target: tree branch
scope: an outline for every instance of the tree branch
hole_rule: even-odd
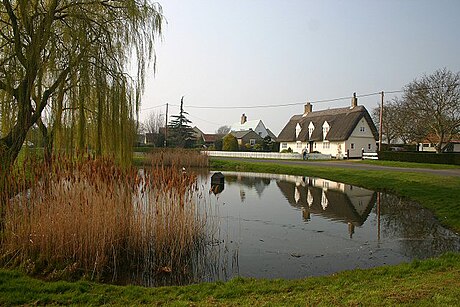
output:
[[[25,57],[22,52],[22,47],[19,28],[16,15],[14,13],[13,9],[9,0],[3,0],[3,3],[6,8],[12,27],[14,36],[15,52],[18,58],[22,65],[26,68],[27,66],[27,62]]]

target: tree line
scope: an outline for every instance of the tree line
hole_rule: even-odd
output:
[[[383,109],[382,131],[383,141],[389,144],[399,143],[408,144],[419,143],[426,141],[435,144],[436,151],[439,153],[446,151],[449,142],[459,137],[460,133],[460,72],[455,73],[445,68],[438,70],[431,74],[416,79],[404,87],[402,96],[394,98],[390,101],[385,102]],[[372,110],[372,116],[377,127],[379,125],[380,107]]]

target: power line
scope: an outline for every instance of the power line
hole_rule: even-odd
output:
[[[144,111],[148,110],[162,107],[166,106],[166,102],[165,104],[158,105],[150,107],[142,108],[141,107],[140,111]]]
[[[190,117],[195,118],[202,121],[212,124],[216,126],[221,126],[222,124],[215,123],[201,118],[190,114],[188,114]]]
[[[268,105],[240,106],[198,106],[190,105],[186,108],[193,109],[223,109],[247,109],[268,108],[272,108],[285,107],[292,106],[303,105],[307,102],[295,102],[289,103]],[[312,104],[325,103],[346,100],[350,99],[354,96],[346,96],[344,97],[340,97],[328,99],[317,100],[311,101],[306,101]],[[451,86],[457,86],[460,84],[453,84],[449,85],[446,85],[434,87],[415,89],[415,91],[419,91],[443,88]],[[381,91],[377,92],[356,95],[357,98],[361,98],[373,96],[381,95]],[[385,94],[393,94],[402,93],[406,90],[393,90],[391,91],[384,91]],[[149,109],[165,106],[166,104],[157,106],[143,109],[140,110],[143,111]],[[170,106],[179,107],[179,105],[169,104]]]

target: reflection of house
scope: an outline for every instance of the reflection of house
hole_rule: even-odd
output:
[[[312,111],[312,105],[307,103],[303,114],[293,116],[280,133],[278,137],[278,142],[280,142],[280,151],[290,148],[294,152],[300,153],[305,149],[309,152],[319,152],[325,154],[329,154],[336,157],[340,157],[344,155],[348,152],[351,157],[361,157],[362,149],[366,152],[375,152],[378,135],[377,130],[369,114],[364,106],[358,106],[355,94],[352,100],[351,107],[331,109],[319,111]]]
[[[440,138],[433,134],[429,134],[422,142],[418,144],[418,151],[436,152],[436,148],[435,147],[439,142]],[[444,150],[444,152],[460,152],[460,135],[454,135],[447,145]],[[443,146],[445,145],[444,143]]]
[[[253,131],[261,137],[262,139],[268,136],[274,141],[276,141],[276,137],[270,130],[266,128],[262,120],[252,120],[248,121],[246,115],[242,114],[240,122],[234,123],[231,127],[230,131],[232,132]]]
[[[321,179],[305,178],[304,185],[286,181],[277,181],[277,185],[290,204],[295,207],[302,208],[302,213],[305,219],[309,219],[312,214],[317,214],[329,219],[342,222],[356,226],[362,225],[366,220],[375,202],[375,192],[361,188]]]

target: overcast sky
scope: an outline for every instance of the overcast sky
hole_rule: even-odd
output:
[[[277,136],[292,115],[302,113],[304,102],[351,96],[355,92],[359,95],[383,91],[399,90],[414,79],[444,67],[454,72],[460,71],[460,0],[406,0],[364,1],[250,0],[158,0],[162,6],[167,21],[162,40],[156,43],[157,71],[149,74],[141,108],[140,120],[144,119],[151,111],[165,113],[165,107],[156,107],[169,102],[169,115],[178,115],[181,96],[185,96],[184,108],[193,124],[206,133],[214,133],[218,127],[238,122],[242,113],[246,113],[248,120],[261,119]],[[315,103],[312,110],[348,106],[351,102],[347,99],[326,103]],[[377,95],[358,99],[369,111],[378,105],[381,98]],[[269,106],[297,103],[297,105],[278,107],[240,108],[254,106]],[[196,107],[214,107],[214,109],[204,109]]]

